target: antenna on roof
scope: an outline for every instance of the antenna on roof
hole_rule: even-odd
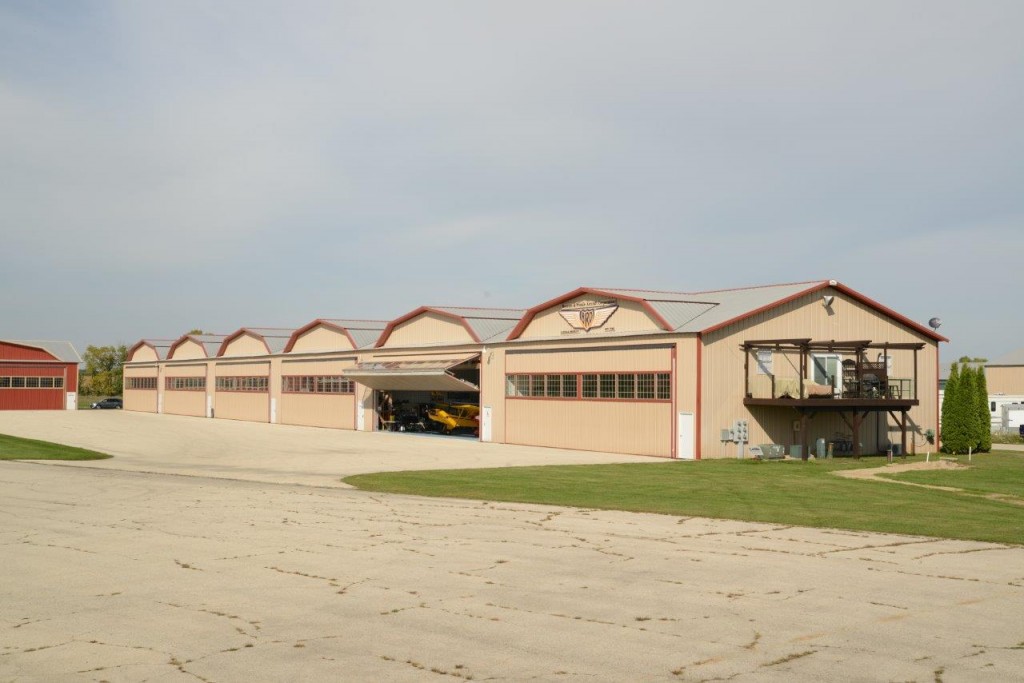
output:
[[[942,320],[938,317],[932,317],[928,322],[929,326],[933,328],[933,330],[937,330],[942,324]]]

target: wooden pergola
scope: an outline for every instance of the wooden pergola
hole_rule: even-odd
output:
[[[802,456],[805,460],[809,457],[808,426],[817,413],[837,413],[852,432],[852,453],[855,458],[861,456],[860,431],[863,421],[870,413],[886,412],[900,425],[902,454],[907,453],[907,413],[913,406],[920,405],[917,396],[918,374],[918,352],[926,346],[922,343],[879,343],[868,340],[840,341],[833,340],[817,341],[808,338],[785,339],[749,340],[743,343],[745,362],[744,404],[748,406],[792,407],[799,415],[802,451]],[[797,397],[776,396],[775,378],[772,374],[772,398],[754,398],[750,391],[750,359],[752,350],[765,349],[796,351],[800,354],[799,392]],[[805,386],[809,360],[814,352],[853,354],[855,360],[852,370],[856,388],[839,397],[806,397]],[[892,350],[913,351],[913,395],[908,397],[891,391],[885,371],[885,361],[874,363],[864,359],[865,351],[870,350],[881,350],[884,357]],[[877,392],[870,395],[863,390],[863,378],[878,374],[885,376],[887,380],[879,383]]]

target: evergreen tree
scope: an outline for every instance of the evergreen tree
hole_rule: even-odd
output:
[[[983,452],[990,452],[992,445],[991,420],[991,416],[989,408],[989,400],[986,375],[983,366],[978,366],[975,371],[976,375],[975,389],[976,388],[977,411],[981,435],[978,446],[978,451]]]
[[[977,416],[977,405],[975,381],[976,376],[972,368],[968,365],[964,365],[960,372],[959,380],[954,408],[958,419],[963,426],[963,432],[964,438],[962,447],[955,452],[975,451],[980,440],[980,431]]]
[[[945,385],[942,404],[941,427],[941,447],[943,452],[955,453],[963,446],[964,438],[961,423],[957,418],[956,398],[959,382],[959,372],[957,363],[952,363],[950,373]]]

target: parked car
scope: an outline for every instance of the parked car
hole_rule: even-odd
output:
[[[91,409],[123,409],[123,402],[121,398],[110,397],[91,404]]]

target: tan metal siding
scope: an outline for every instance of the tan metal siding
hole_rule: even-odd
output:
[[[505,398],[502,416],[505,440],[511,443],[671,457],[673,412],[671,402],[651,402],[619,400],[550,399],[535,398]],[[670,372],[672,349],[626,346],[618,349],[600,348],[595,349],[579,348],[526,353],[505,350],[506,374],[577,372]]]
[[[270,365],[268,362],[248,363],[230,363],[218,362],[215,367],[215,376],[219,377],[242,376],[269,376]]]
[[[428,344],[449,344],[474,343],[473,338],[461,323],[450,318],[433,312],[426,312],[396,326],[392,331],[386,342],[385,347],[417,346]]]
[[[133,411],[155,413],[157,412],[158,390],[130,390],[125,388],[123,392],[124,409]],[[123,374],[124,378],[135,377],[158,377],[159,368],[155,365],[136,367],[126,364],[123,368]]]
[[[481,355],[481,383],[480,406],[490,406],[492,411],[491,418],[491,441],[498,443],[506,442],[505,428],[505,406],[506,402],[504,385],[505,379],[506,351],[502,349],[489,349]]]
[[[563,308],[561,303],[537,314],[522,333],[519,339],[546,338],[562,336],[585,337],[600,337],[605,331],[624,332],[638,332],[663,331],[640,303],[629,301],[618,300],[619,307],[602,327],[585,332],[574,330],[562,317],[559,312]],[[581,301],[593,301],[597,299],[592,295],[584,295],[565,303],[570,304]]]
[[[248,333],[243,334],[229,342],[224,351],[221,357],[240,357],[266,355],[268,352],[266,345],[263,341]]]
[[[223,391],[216,391],[216,380],[210,378],[210,389],[214,391],[214,412],[216,418],[221,418],[260,422],[270,422],[270,393]],[[268,376],[272,388],[273,383],[268,362],[256,363],[228,363],[218,362],[215,367],[215,377],[246,376]]]
[[[1024,395],[1024,367],[1018,366],[998,366],[996,367],[986,367],[985,372],[989,394]]]
[[[192,364],[190,365],[164,365],[164,377],[201,377],[207,375],[207,365]]]
[[[183,360],[206,359],[207,355],[203,346],[193,340],[189,339],[185,341],[174,350],[173,356],[167,360]]]
[[[215,393],[215,417],[219,418],[259,422],[269,422],[269,393],[222,392]]]
[[[136,349],[132,355],[128,360],[128,362],[147,362],[158,361],[159,359],[153,348],[143,345]]]
[[[735,446],[719,441],[720,431],[737,419],[749,419],[750,444],[770,443],[799,444],[802,437],[793,429],[793,423],[800,415],[794,410],[782,407],[747,407],[743,405],[744,373],[744,353],[741,346],[745,340],[804,338],[819,340],[871,340],[875,342],[925,342],[927,347],[918,352],[918,381],[917,396],[922,404],[908,413],[908,450],[927,448],[923,433],[927,429],[936,429],[937,413],[936,343],[875,310],[833,289],[808,295],[708,335],[702,354],[703,387],[701,413],[701,457],[735,457]],[[888,416],[876,433],[874,415],[869,415],[862,427],[860,439],[866,452],[876,452],[876,446],[888,439],[899,443],[899,433]],[[832,439],[837,433],[850,434],[850,428],[836,415],[818,413],[810,423],[809,441],[812,447],[818,437]],[[913,377],[913,351],[891,351],[895,363],[891,377]],[[822,305],[823,294],[835,295],[831,312]],[[754,362],[751,358],[751,377],[755,377]]]
[[[511,349],[507,353],[507,373],[582,372],[590,372],[669,371],[671,366],[671,350],[667,348],[648,348],[638,347],[626,350],[617,350],[609,349],[593,350],[581,346],[563,351],[549,350],[542,352],[517,352]]]
[[[322,325],[317,325],[297,338],[290,353],[317,352],[343,350],[348,350],[354,348],[348,336],[342,332]]]
[[[667,403],[651,403],[607,401],[510,399],[505,402],[507,438],[508,443],[669,457],[671,453],[671,406]]]
[[[287,424],[346,429],[355,429],[355,395],[337,394],[306,394],[286,393],[281,390],[282,378],[286,376],[300,375],[304,376],[333,375],[340,375],[343,369],[353,366],[356,361],[355,356],[345,359],[284,361],[281,366],[280,377],[275,380],[280,394],[278,413],[279,422]]]
[[[355,407],[353,395],[338,395],[296,394],[282,393],[279,411],[279,419],[282,424],[286,424],[347,429],[354,429],[354,413]]]
[[[163,394],[163,412],[169,414],[204,417],[206,406],[206,391],[199,391],[165,390]]]

